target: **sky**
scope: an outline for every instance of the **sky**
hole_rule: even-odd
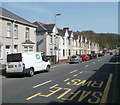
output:
[[[14,13],[19,16],[31,22],[39,21],[46,24],[55,23],[55,14],[60,13],[61,15],[56,17],[56,23],[59,28],[69,27],[71,31],[79,31],[92,30],[97,33],[118,33],[118,2],[2,2],[2,7],[3,7]]]

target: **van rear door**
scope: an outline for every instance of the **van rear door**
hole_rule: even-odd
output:
[[[11,54],[7,55],[7,72],[12,72],[10,73],[15,72],[22,72],[23,70],[22,56],[22,54],[21,53],[17,53],[15,54]]]

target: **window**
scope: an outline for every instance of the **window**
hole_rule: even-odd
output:
[[[76,48],[78,45],[77,44],[77,40],[76,43]]]
[[[78,54],[76,49],[76,56]]]
[[[6,45],[6,54],[10,54],[11,53],[10,49],[11,51],[11,46],[10,45]]]
[[[56,36],[54,34],[53,38],[54,36],[54,43],[55,45],[57,41],[56,40]]]
[[[7,23],[7,37],[11,37],[11,24],[9,23]]]
[[[52,49],[50,49],[49,54],[52,55]]]
[[[33,52],[33,46],[29,46],[29,52]]]
[[[70,46],[70,42],[71,42],[69,38],[69,44]]]
[[[18,45],[14,45],[14,52],[18,52]]]
[[[63,48],[63,57],[65,54],[65,50]]]
[[[25,40],[29,40],[30,39],[29,36],[29,28],[26,28],[25,35]]]
[[[65,45],[65,39],[63,37],[63,45]]]
[[[19,54],[11,54],[7,56],[7,62],[21,62],[22,61],[22,57],[21,53],[17,53]]]
[[[24,52],[33,52],[33,46],[24,46]]]
[[[18,36],[18,25],[14,25],[14,37],[17,38]]]
[[[69,57],[71,55],[70,48],[69,50]]]
[[[52,35],[50,35],[50,45],[52,42]]]
[[[24,46],[24,52],[28,52],[28,47],[26,46]]]

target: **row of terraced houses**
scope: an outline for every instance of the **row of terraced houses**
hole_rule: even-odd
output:
[[[45,24],[38,21],[36,21],[33,23],[30,22],[5,9],[6,8],[0,8],[0,11],[2,11],[0,14],[0,23],[3,23],[1,24],[0,25],[0,60],[1,64],[4,64],[6,61],[7,54],[19,52],[43,52],[45,55],[50,56],[56,56],[56,61],[59,62],[63,61],[67,61],[70,56],[74,55],[91,54],[91,52],[99,53],[99,44],[91,41],[88,38],[81,35],[74,34],[74,32],[67,27],[61,29],[56,26],[56,24]]]

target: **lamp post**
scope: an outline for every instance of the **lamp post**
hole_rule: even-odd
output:
[[[56,26],[56,22],[57,16],[58,16],[62,15],[59,13],[57,14],[55,14],[55,24]]]
[[[58,62],[59,64],[59,37],[58,38],[57,37],[58,41],[57,41],[56,40],[55,38],[55,54],[57,58],[57,52],[56,52],[58,49]],[[62,14],[58,13],[56,14],[55,15],[55,26],[56,28],[56,24],[57,16],[60,16]],[[56,45],[56,42],[57,42],[58,42],[58,45]],[[55,33],[56,33],[56,32],[55,31]]]

